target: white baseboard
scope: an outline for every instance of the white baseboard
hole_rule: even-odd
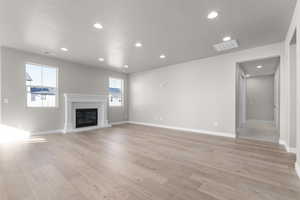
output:
[[[297,161],[295,164],[295,170],[299,178],[300,178],[300,166]]]
[[[293,153],[297,153],[297,149],[296,148],[292,148],[288,147],[285,141],[281,140],[280,139],[279,144],[280,144],[284,146],[287,152]],[[297,163],[299,162],[298,160],[297,162],[298,158],[295,163],[295,170],[299,178],[300,178],[300,165]]]
[[[156,127],[161,128],[171,129],[176,130],[188,132],[192,132],[197,133],[209,135],[220,136],[226,137],[235,138],[235,134],[231,133],[221,132],[209,131],[207,130],[193,129],[178,127],[162,125],[149,123],[140,122],[132,121],[128,121],[128,123],[140,125]]]
[[[106,125],[108,126],[102,127],[91,127],[81,128],[73,129],[66,131],[62,129],[45,131],[37,132],[31,132],[30,135],[33,136],[43,135],[54,134],[61,134],[72,133],[79,132],[90,131],[99,129],[104,128],[110,128],[111,126],[111,124]]]
[[[287,152],[292,153],[296,153],[296,148],[288,147],[287,143],[283,140],[280,140],[279,143],[280,144],[284,146]]]
[[[279,140],[279,144],[284,146],[287,152],[288,147],[287,149],[287,145],[285,141],[283,140]]]
[[[113,126],[116,125],[120,125],[128,123],[128,121],[118,121],[120,122],[115,122],[109,123]]]
[[[296,154],[297,153],[297,149],[295,148],[290,148],[289,147],[288,152]]]
[[[56,134],[62,134],[63,132],[63,130],[51,130],[47,131],[35,132],[31,132],[30,135],[33,136],[41,135]]]

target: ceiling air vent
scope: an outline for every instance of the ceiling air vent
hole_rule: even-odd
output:
[[[224,42],[217,44],[216,44],[212,47],[214,47],[216,51],[225,51],[230,50],[236,48],[240,47],[239,46],[238,42],[235,40],[232,40]]]

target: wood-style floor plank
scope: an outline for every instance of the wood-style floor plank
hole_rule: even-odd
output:
[[[30,140],[12,144],[0,145],[0,199],[7,200],[30,199],[37,200],[57,200],[81,199],[86,200],[170,200],[196,199],[209,200],[292,200],[300,199],[300,181],[294,171],[295,155],[287,153],[282,146],[265,142],[226,138],[172,130],[125,124],[106,129],[73,134],[36,136]]]

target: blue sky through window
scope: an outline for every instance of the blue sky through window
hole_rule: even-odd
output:
[[[47,67],[30,64],[26,64],[26,69],[27,77],[26,77],[28,80],[28,76],[31,78],[30,81],[27,80],[27,84],[29,84],[32,86],[39,86],[56,87],[57,85],[57,69],[52,67]]]

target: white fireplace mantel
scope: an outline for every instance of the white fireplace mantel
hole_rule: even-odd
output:
[[[108,123],[107,111],[108,103],[108,96],[106,95],[101,95],[79,94],[64,94],[65,102],[65,118],[64,133],[91,130],[100,128],[111,127]],[[76,128],[75,124],[75,114],[76,108],[97,108],[98,110],[98,124],[97,126],[82,128]]]

